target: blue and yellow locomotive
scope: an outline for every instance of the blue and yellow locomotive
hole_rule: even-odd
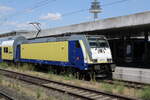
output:
[[[59,71],[59,68],[66,67],[70,67],[79,71],[85,72],[86,73],[90,72],[95,74],[98,77],[111,76],[112,72],[113,68],[114,69],[111,52],[108,42],[104,36],[94,35],[70,35],[72,36],[54,37],[40,38],[28,40],[21,36],[6,39],[1,41],[1,60],[4,61],[24,62],[41,64],[54,65]]]

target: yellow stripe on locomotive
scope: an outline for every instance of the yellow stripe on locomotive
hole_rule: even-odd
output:
[[[21,46],[21,59],[33,59],[42,60],[53,61],[57,61],[68,62],[68,41],[63,41],[59,42],[53,42],[39,43],[23,44]]]

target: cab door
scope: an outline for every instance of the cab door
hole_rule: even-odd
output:
[[[11,47],[2,47],[2,59],[5,60],[13,60],[13,47],[9,46]]]
[[[72,65],[79,67],[83,66],[84,62],[83,52],[82,51],[79,41],[70,41],[69,44],[69,59]]]

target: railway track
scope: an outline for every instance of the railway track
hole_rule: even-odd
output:
[[[84,99],[91,100],[137,100],[136,98],[126,97],[128,96],[118,95],[114,94],[105,92],[103,91],[91,89],[78,86],[64,83],[52,80],[42,78],[38,77],[25,74],[12,71],[1,69],[0,70],[0,74],[8,77],[17,79],[31,84],[37,85],[41,87],[43,87],[49,89],[55,90],[61,92],[66,93],[70,95]]]
[[[1,91],[0,92],[0,100],[15,100],[15,99],[5,93]]]

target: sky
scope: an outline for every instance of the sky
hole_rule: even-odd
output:
[[[69,25],[83,23],[81,22],[93,21],[93,17],[91,13],[90,14],[88,9],[89,9],[93,0],[0,0],[0,34],[2,33],[9,32],[17,30],[34,30],[35,28],[30,24],[28,23],[35,22],[39,22],[42,29],[52,28],[56,27],[60,27]],[[123,16],[141,12],[150,11],[150,0],[98,0],[100,3],[102,10],[103,11],[99,14],[99,18],[96,20],[101,20],[107,18],[115,17],[119,16]]]

